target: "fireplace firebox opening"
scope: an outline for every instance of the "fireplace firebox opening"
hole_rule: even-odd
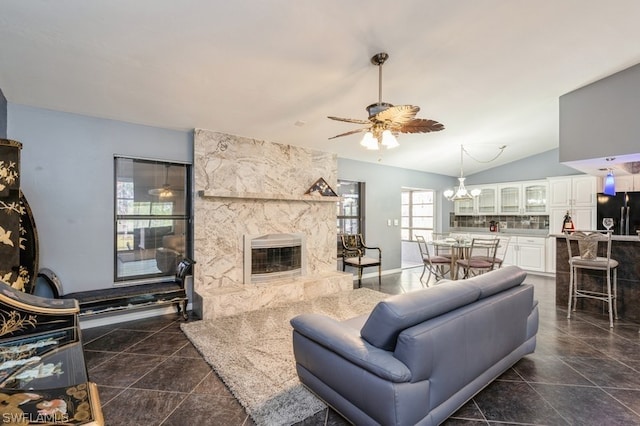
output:
[[[305,275],[306,270],[305,239],[304,234],[298,233],[283,233],[285,234],[248,235],[244,235],[244,284],[259,283]]]

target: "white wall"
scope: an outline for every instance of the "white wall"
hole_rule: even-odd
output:
[[[113,286],[113,270],[114,174],[113,159],[114,155],[163,159],[191,163],[193,157],[192,132],[169,130],[36,108],[8,103],[8,137],[22,143],[21,166],[21,187],[34,213],[40,246],[40,267],[49,267],[61,278],[65,293]]]

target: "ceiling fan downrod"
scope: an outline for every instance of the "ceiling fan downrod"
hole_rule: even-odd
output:
[[[392,104],[382,102],[382,66],[386,61],[389,57],[388,53],[382,52],[374,55],[371,59],[371,64],[378,66],[379,70],[379,82],[378,86],[379,92],[378,103],[370,105],[366,108],[369,114],[369,118],[371,118],[380,112],[389,108],[393,106]]]

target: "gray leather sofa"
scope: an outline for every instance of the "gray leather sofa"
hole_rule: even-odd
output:
[[[370,314],[342,321],[314,313],[302,314],[292,319],[294,351],[298,376],[304,385],[326,403],[356,425],[435,425],[441,423],[466,402],[525,355],[535,350],[538,321],[538,310],[531,285],[523,283],[527,274],[516,266],[509,266],[470,279],[457,281],[442,281],[436,286],[405,294],[392,296],[377,304]]]

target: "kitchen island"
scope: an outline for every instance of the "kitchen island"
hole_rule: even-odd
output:
[[[617,300],[618,315],[620,320],[635,322],[640,322],[640,238],[636,236],[623,236],[613,235],[612,240],[612,249],[611,258],[619,261],[617,281],[618,283]],[[568,251],[564,234],[550,235],[556,238],[556,305],[566,308],[568,304],[569,288],[569,276]],[[587,288],[600,291],[606,286],[606,274],[601,271],[591,271],[581,270],[578,275]],[[577,309],[602,314],[605,319],[608,315],[606,302],[590,299],[579,299]],[[576,241],[576,247],[571,251],[578,253]],[[598,252],[599,256],[604,255]]]

